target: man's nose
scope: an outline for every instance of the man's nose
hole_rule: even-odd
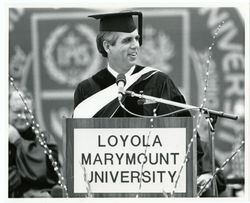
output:
[[[25,112],[22,112],[17,114],[18,118],[26,119],[26,115]]]
[[[131,48],[135,48],[139,47],[139,41],[135,39],[134,38],[131,42],[130,46]]]

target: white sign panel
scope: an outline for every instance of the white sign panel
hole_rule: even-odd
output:
[[[74,129],[74,193],[84,193],[88,191],[85,189],[90,186],[93,193],[134,193],[138,191],[139,185],[141,179],[141,188],[140,192],[151,193],[156,193],[164,191],[168,192],[172,192],[179,171],[184,159],[186,151],[186,128],[94,128]],[[186,167],[184,167],[177,187],[176,192],[186,193]],[[90,183],[88,186],[86,180]]]

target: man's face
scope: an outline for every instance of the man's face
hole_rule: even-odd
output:
[[[114,68],[118,67],[118,70],[121,69],[126,72],[127,71],[136,63],[137,55],[138,57],[139,45],[139,38],[138,31],[136,30],[131,33],[118,32],[118,37],[116,42],[115,45],[111,45],[110,48],[108,56],[109,62],[109,63],[113,69]]]
[[[28,110],[25,110],[25,106],[18,93],[12,93],[9,103],[9,122],[15,127],[20,131],[24,131],[31,125],[27,125],[27,119],[30,120],[30,116],[28,112]],[[28,100],[26,100],[28,108],[31,109],[32,109],[32,102],[29,98]]]

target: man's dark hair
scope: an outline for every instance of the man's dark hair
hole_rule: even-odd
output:
[[[96,39],[97,47],[98,51],[102,54],[103,57],[107,57],[107,53],[104,48],[103,46],[103,42],[106,41],[112,46],[115,45],[118,38],[118,34],[115,32],[101,32],[97,35]]]

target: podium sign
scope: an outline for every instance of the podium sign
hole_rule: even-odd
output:
[[[102,118],[97,118],[93,119],[66,119],[67,142],[66,155],[66,176],[69,195],[73,197],[85,196],[89,192],[93,193],[95,197],[134,197],[139,190],[141,196],[153,197],[154,196],[162,196],[162,192],[171,193],[174,188],[175,183],[186,153],[187,145],[190,141],[192,134],[192,118],[159,118],[154,120],[137,118],[114,118],[110,119]],[[191,155],[195,155],[195,159],[191,158],[187,165],[184,167],[175,190],[178,196],[193,196],[196,185],[194,181],[193,164],[196,168],[196,156],[195,154],[196,150],[192,150]]]

